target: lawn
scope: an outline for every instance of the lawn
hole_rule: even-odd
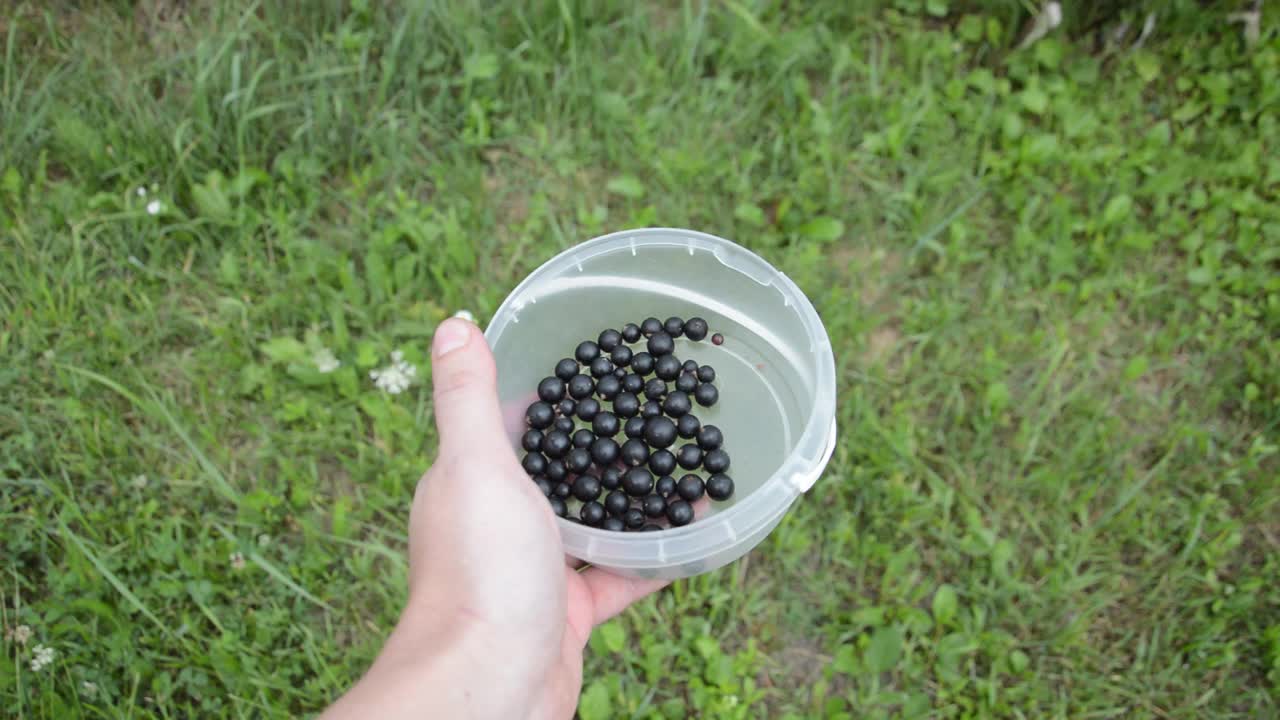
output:
[[[287,717],[315,712],[351,684],[373,657],[404,601],[406,509],[415,483],[434,455],[427,347],[436,323],[461,308],[485,320],[523,276],[559,250],[607,231],[653,225],[691,227],[740,241],[788,273],[816,304],[838,358],[840,443],[824,477],[750,557],[642,602],[591,638],[581,718],[1280,718],[1280,35],[1274,6],[1251,47],[1221,9],[1178,0],[1138,49],[1068,25],[1020,51],[1018,2],[594,2],[306,3],[147,0],[133,4],[8,3],[0,16],[0,352],[0,704],[8,717]],[[420,383],[398,396],[380,391],[367,376],[397,349],[419,368]],[[327,348],[342,366],[322,374],[314,361]]]

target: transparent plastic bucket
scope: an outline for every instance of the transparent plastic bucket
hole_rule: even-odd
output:
[[[511,292],[494,316],[485,333],[497,360],[499,393],[510,440],[518,452],[526,407],[536,399],[536,385],[583,340],[596,338],[601,330],[653,318],[702,316],[725,340],[722,345],[677,338],[676,355],[715,367],[720,398],[713,408],[693,407],[702,423],[721,427],[736,489],[730,501],[710,503],[690,525],[656,532],[612,532],[558,519],[567,554],[619,574],[643,577],[682,578],[713,570],[742,557],[768,535],[799,495],[811,487],[826,466],[835,443],[835,371],[830,342],[820,318],[799,287],[757,255],[729,241],[691,230],[656,228],[612,233],[572,247],[543,264]]]

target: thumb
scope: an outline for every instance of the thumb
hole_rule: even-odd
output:
[[[440,440],[440,455],[465,453],[478,445],[482,447],[497,442],[505,443],[505,435],[499,409],[496,386],[496,368],[492,354],[479,328],[471,322],[458,318],[450,318],[439,325],[432,341],[432,374],[435,420]]]

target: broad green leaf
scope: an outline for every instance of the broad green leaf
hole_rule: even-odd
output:
[[[1192,270],[1187,273],[1188,282],[1194,285],[1209,285],[1213,280],[1213,272],[1208,268],[1204,267],[1200,267]]]
[[[294,362],[302,362],[308,355],[305,345],[294,338],[285,336],[271,339],[261,344],[258,348],[273,361],[285,363]]]
[[[958,602],[956,590],[950,584],[944,584],[938,587],[932,602],[932,611],[935,621],[940,625],[948,625],[956,617]]]
[[[800,226],[798,233],[802,236],[825,242],[836,240],[844,234],[844,223],[837,219],[823,216],[815,218]]]
[[[766,220],[764,213],[758,206],[750,203],[742,203],[737,206],[734,211],[734,217],[745,223],[754,227],[761,227],[765,224]]]
[[[1133,381],[1139,378],[1146,373],[1149,363],[1148,359],[1144,356],[1136,356],[1130,360],[1127,364],[1123,374],[1126,381]]]
[[[465,76],[469,79],[489,79],[494,77],[498,74],[499,64],[497,56],[491,53],[479,53],[466,58],[463,69]]]
[[[611,705],[608,692],[604,684],[599,681],[594,681],[583,691],[579,699],[578,714],[581,720],[607,720],[612,717],[611,710]]]
[[[606,186],[607,190],[613,193],[634,199],[643,197],[645,193],[645,189],[642,183],[636,177],[629,175],[622,175],[609,180]]]
[[[1134,54],[1133,59],[1135,69],[1139,76],[1146,82],[1150,82],[1159,76],[1160,72],[1160,66],[1158,58],[1154,55],[1143,50],[1139,50]]]
[[[625,647],[626,639],[626,634],[618,621],[612,621],[601,626],[596,630],[600,634],[606,648],[613,653],[621,653]]]
[[[1048,109],[1049,101],[1048,95],[1044,91],[1037,87],[1030,87],[1023,91],[1020,97],[1023,107],[1029,111],[1037,115],[1041,115]]]
[[[866,650],[865,655],[867,665],[870,670],[877,673],[886,672],[894,668],[897,664],[901,657],[903,640],[901,632],[897,627],[891,626],[881,628],[875,631]]]
[[[947,0],[926,0],[926,9],[928,13],[936,17],[943,17],[947,15],[948,11],[948,4]]]
[[[992,413],[997,413],[1003,410],[1008,404],[1010,397],[1010,392],[1007,384],[1000,382],[994,382],[989,385],[986,391],[986,402]]]

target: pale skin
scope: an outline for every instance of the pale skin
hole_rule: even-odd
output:
[[[353,718],[529,718],[558,720],[573,717],[582,683],[583,652],[591,630],[639,599],[661,588],[666,581],[627,579],[596,568],[583,569],[564,554],[556,522],[547,502],[520,466],[504,432],[496,390],[494,360],[479,328],[461,319],[449,319],[438,327],[432,345],[433,393],[440,448],[436,461],[419,482],[410,512],[409,597],[402,615],[367,674],[321,716],[326,720]]]

